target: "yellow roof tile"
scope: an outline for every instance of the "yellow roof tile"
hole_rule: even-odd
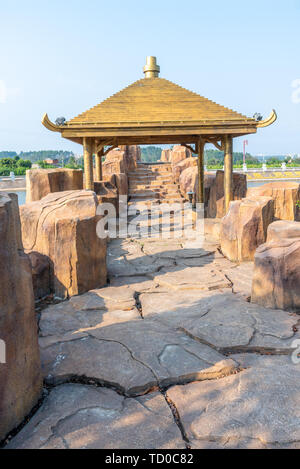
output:
[[[215,122],[242,122],[253,124],[255,120],[249,118],[230,109],[217,104],[210,100],[171,82],[165,79],[164,78],[145,78],[137,81],[85,112],[67,122],[67,127],[101,124],[111,124],[121,125],[127,123],[143,124],[154,123],[172,123]]]

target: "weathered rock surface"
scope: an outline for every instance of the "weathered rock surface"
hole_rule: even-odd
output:
[[[161,158],[160,161],[163,162],[168,162],[170,161],[171,151],[170,149],[165,149],[167,150],[162,150],[161,154]]]
[[[96,388],[74,384],[67,384],[55,388],[47,398],[42,406],[30,422],[9,445],[7,449],[150,449],[162,449],[185,448],[180,431],[173,418],[171,411],[162,394],[156,392],[152,394],[132,399],[125,398],[112,390],[103,388]]]
[[[172,167],[173,176],[175,177],[176,181],[179,181],[179,178],[182,172],[191,167],[197,167],[197,158],[193,157],[189,157],[184,159],[183,160],[176,164],[173,164]]]
[[[59,331],[67,331],[73,321],[73,327],[77,321],[78,327],[70,333],[53,338],[47,336],[40,339],[44,377],[49,384],[58,384],[64,382],[74,376],[83,376],[94,379],[99,383],[111,386],[129,396],[133,396],[145,393],[157,386],[167,386],[174,383],[206,379],[231,373],[235,370],[236,364],[206,345],[198,343],[181,332],[174,330],[155,321],[138,319],[125,314],[122,322],[122,313],[119,312],[119,320],[112,324],[102,324],[102,314],[98,312],[98,324],[96,324],[96,313],[89,311],[79,313],[64,313],[60,319],[56,313],[54,318],[60,326]],[[52,317],[48,314],[47,323],[51,323]],[[41,329],[44,334],[44,322]],[[90,326],[86,325],[90,320]]]
[[[283,239],[300,238],[300,222],[290,221],[284,220],[280,220],[274,222],[269,225],[267,235],[267,242],[275,241],[279,241]]]
[[[41,395],[42,385],[37,333],[37,325],[35,317],[31,270],[29,258],[24,253],[21,241],[19,213],[16,194],[12,198],[0,192],[0,325],[0,340],[5,342],[6,358],[6,363],[0,362],[0,441],[11,431],[19,425],[37,403]]]
[[[297,447],[299,441],[298,402],[298,376],[292,374],[296,368],[290,357],[294,341],[300,339],[298,315],[249,303],[244,300],[249,296],[253,263],[233,264],[219,252],[217,243],[207,240],[203,243],[182,239],[115,239],[108,245],[108,260],[113,269],[109,287],[94,290],[43,310],[40,322],[40,344],[42,352],[43,372],[47,382],[55,386],[41,408],[29,423],[11,443],[8,447],[77,448],[170,448],[184,447],[185,440],[193,448],[230,448]],[[207,289],[214,282],[214,291]]]
[[[297,315],[290,315],[283,311],[276,311],[248,303],[238,295],[233,295],[227,290],[221,291],[211,294],[196,292],[180,292],[172,293],[172,298],[167,292],[157,293],[145,292],[140,297],[144,317],[148,318],[184,331],[191,337],[213,347],[222,353],[235,350],[260,351],[271,349],[275,352],[280,350],[287,355],[290,351],[291,342],[296,338],[294,329],[298,321]]]
[[[110,174],[115,174],[126,173],[126,174],[130,171],[134,171],[136,167],[138,162],[141,158],[141,151],[139,146],[120,146],[120,147],[109,152],[106,156],[105,160],[103,164],[103,175],[106,176]]]
[[[274,204],[273,199],[266,197],[258,197],[246,198],[239,201],[234,201],[230,203],[228,212],[222,220],[220,232],[221,249],[224,255],[232,261],[237,262],[250,261],[254,259],[254,255],[257,247],[266,242],[268,225],[273,222],[274,216]]]
[[[251,367],[235,375],[218,380],[173,387],[167,391],[168,397],[176,407],[179,413],[183,427],[193,448],[300,448],[300,415],[298,410],[300,406],[300,368],[291,363],[289,357],[257,357],[251,356]]]
[[[61,169],[32,169],[26,171],[26,202],[29,203],[34,201],[38,201],[50,193],[74,190],[83,190],[83,174],[82,170],[69,169],[65,168]]]
[[[296,207],[296,203],[300,200],[300,184],[296,182],[282,181],[273,182],[254,188],[248,189],[247,196],[265,196],[273,198],[274,202],[275,218],[282,220],[293,220],[300,221],[300,210]]]
[[[50,261],[48,257],[38,252],[32,251],[28,255],[30,260],[32,272],[32,276],[34,295],[36,299],[40,299],[50,294]]]
[[[69,191],[60,193],[50,194],[40,201],[23,205],[20,210],[24,247],[28,253],[34,251],[46,256],[50,259],[51,271],[51,290],[59,297],[73,296],[106,284],[106,241],[99,238],[96,233],[96,226],[98,219],[96,215],[97,203],[97,197],[93,192],[85,191]]]
[[[268,243],[264,244],[257,249],[254,260],[254,270],[251,301],[254,303],[264,305],[270,308],[275,308],[298,311],[300,308],[300,238],[291,238],[289,239],[275,240]]]
[[[174,145],[174,146],[171,152],[169,162],[173,163],[172,164],[172,165],[176,165],[183,160],[191,157],[192,155],[191,151],[185,147],[180,145]]]

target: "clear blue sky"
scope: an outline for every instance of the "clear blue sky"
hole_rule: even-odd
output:
[[[149,2],[138,0],[59,0],[46,1],[36,0],[11,0],[2,2],[0,20],[0,150],[68,149],[81,153],[81,147],[64,140],[57,134],[49,132],[41,126],[40,119],[45,111],[52,120],[61,115],[68,119],[87,109],[141,77],[146,55],[156,55],[161,69],[161,76],[249,116],[259,111],[266,117],[274,106],[280,119],[272,127],[260,130],[255,136],[249,137],[249,151],[254,154],[300,153],[300,30],[300,0],[254,0],[247,2],[231,0],[208,1],[194,0],[153,0]],[[235,144],[235,150],[241,150],[242,142],[240,138]]]

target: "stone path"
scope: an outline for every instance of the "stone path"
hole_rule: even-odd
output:
[[[291,363],[292,341],[300,338],[298,330],[299,315],[267,309],[247,302],[251,291],[252,264],[235,265],[224,258],[215,242],[207,240],[201,248],[185,239],[146,239],[111,240],[108,254],[109,286],[49,307],[42,312],[40,323],[40,343],[45,383],[48,390],[42,405],[29,422],[9,444],[10,448],[210,448],[300,448],[300,365]]]

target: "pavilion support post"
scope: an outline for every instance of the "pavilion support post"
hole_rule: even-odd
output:
[[[198,141],[197,147],[198,153],[198,193],[197,202],[200,203],[204,203],[204,154],[204,150],[205,142],[204,141],[201,137]]]
[[[95,143],[95,161],[96,179],[97,181],[101,181],[103,176],[102,169],[102,157],[104,152],[104,148],[100,149],[102,150],[97,151],[97,146]]]
[[[231,136],[227,135],[224,139],[224,191],[225,213],[229,212],[228,211],[230,202],[233,200],[233,140]]]
[[[84,137],[83,141],[84,161],[84,167],[85,185],[85,189],[88,190],[94,190],[93,164],[93,142],[91,138]]]

